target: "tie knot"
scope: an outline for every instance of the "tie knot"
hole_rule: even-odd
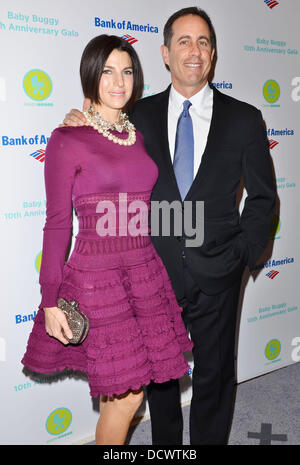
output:
[[[185,100],[183,103],[183,116],[185,116],[186,117],[190,107],[192,104],[189,100]]]

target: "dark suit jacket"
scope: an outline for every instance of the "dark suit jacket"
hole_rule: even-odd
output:
[[[263,124],[261,112],[252,106],[221,93],[213,87],[213,114],[206,147],[202,157],[201,164],[185,200],[194,201],[204,201],[204,241],[201,247],[185,247],[185,234],[176,237],[171,227],[171,236],[165,237],[161,234],[151,239],[166,267],[178,299],[183,298],[183,254],[190,272],[205,294],[216,294],[231,286],[236,280],[240,279],[246,264],[252,269],[267,245],[275,206],[276,191],[266,134]],[[136,104],[130,118],[136,127],[144,136],[146,149],[159,168],[159,176],[150,200],[171,202],[175,200],[181,200],[170,156],[168,138],[168,111],[169,87],[166,91],[140,100]],[[248,195],[240,218],[236,197],[242,179]]]

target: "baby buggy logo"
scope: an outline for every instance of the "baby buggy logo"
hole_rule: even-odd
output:
[[[58,408],[50,413],[46,421],[46,429],[49,434],[56,436],[57,439],[70,435],[73,432],[64,433],[69,427],[72,421],[72,415],[71,411],[67,408]]]
[[[274,215],[270,231],[270,239],[277,239],[281,237],[278,235],[281,228],[281,221],[278,215]]]
[[[275,103],[279,100],[280,94],[280,86],[275,80],[271,79],[267,81],[266,81],[263,87],[263,95],[266,101],[270,104],[265,106],[278,107],[281,105]]]
[[[41,264],[42,256],[42,251],[40,251],[36,257],[35,260],[34,265],[35,263],[35,268],[38,273],[40,273]]]
[[[279,340],[277,339],[271,339],[273,340],[269,341],[265,348],[265,357],[272,362],[279,361],[278,356],[280,355],[281,349],[281,344]]]
[[[34,102],[26,103],[26,105],[52,106],[54,104],[43,102],[52,94],[53,86],[52,81],[50,77],[44,70],[35,69],[30,71],[24,76],[23,83],[23,88],[26,95]]]

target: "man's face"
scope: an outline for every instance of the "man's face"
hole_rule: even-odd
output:
[[[211,48],[209,27],[206,22],[200,16],[190,14],[179,18],[173,23],[172,28],[173,33],[169,48],[164,45],[160,48],[165,64],[169,66],[171,73],[172,82],[176,90],[183,95],[188,98],[195,94],[206,85],[215,50]]]

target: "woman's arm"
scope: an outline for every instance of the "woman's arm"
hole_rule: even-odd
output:
[[[47,201],[46,206],[46,220],[44,228],[42,258],[39,282],[42,289],[42,298],[39,308],[44,308],[46,317],[46,329],[49,335],[56,337],[64,343],[68,342],[61,334],[61,328],[63,327],[68,337],[72,334],[67,325],[65,316],[61,310],[57,308],[57,301],[59,289],[62,281],[62,274],[67,250],[71,235],[72,225],[72,193],[76,170],[76,163],[74,159],[73,146],[70,129],[66,128],[62,128],[54,131],[47,145],[45,160],[45,169],[44,173],[46,196]]]

